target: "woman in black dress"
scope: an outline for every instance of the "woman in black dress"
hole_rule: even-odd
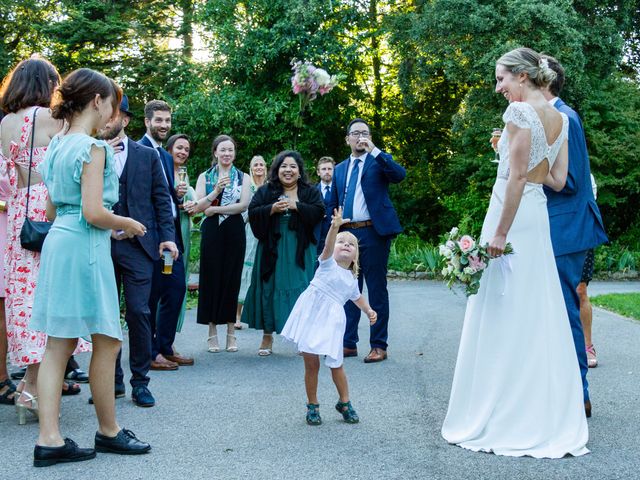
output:
[[[190,213],[205,211],[206,218],[201,225],[201,239],[199,293],[197,323],[209,325],[208,344],[208,351],[215,353],[220,351],[217,334],[217,325],[227,324],[226,349],[229,353],[238,351],[234,329],[237,300],[240,286],[246,242],[243,218],[241,214],[246,210],[250,201],[250,179],[248,175],[239,170],[233,165],[236,153],[236,144],[230,136],[220,135],[214,139],[212,147],[213,166],[199,176],[196,187],[197,202],[188,202],[184,208]]]

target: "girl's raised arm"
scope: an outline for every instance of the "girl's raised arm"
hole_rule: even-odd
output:
[[[324,248],[320,257],[322,261],[329,259],[333,254],[337,234],[341,226],[350,221],[350,219],[342,219],[342,207],[338,207],[338,208],[334,210],[332,217],[332,222],[327,234]]]

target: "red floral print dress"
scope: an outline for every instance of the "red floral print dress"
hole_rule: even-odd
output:
[[[34,293],[40,265],[40,253],[22,248],[20,242],[20,232],[25,219],[27,188],[18,188],[16,165],[29,169],[30,145],[34,107],[24,113],[24,124],[22,128],[19,143],[10,142],[10,155],[7,163],[10,189],[10,196],[7,208],[7,244],[5,252],[6,295],[5,304],[9,358],[11,363],[20,367],[40,363],[44,353],[47,337],[44,333],[32,331],[28,329],[34,297]],[[44,182],[32,184],[30,191],[28,218],[35,221],[46,221],[46,205],[48,194]],[[37,147],[33,149],[32,164],[32,173],[44,159],[47,147]],[[91,351],[91,343],[81,339],[75,353]],[[61,272],[60,282],[64,282],[64,272]]]

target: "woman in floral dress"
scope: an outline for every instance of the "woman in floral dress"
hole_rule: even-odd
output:
[[[20,234],[25,218],[30,157],[32,163],[28,217],[35,221],[46,221],[47,190],[37,169],[42,161],[51,138],[61,130],[63,123],[52,118],[49,107],[54,90],[60,82],[60,77],[54,66],[42,58],[33,57],[19,63],[4,80],[0,89],[0,106],[8,115],[3,119],[0,131],[3,154],[7,159],[10,193],[7,209],[7,245],[4,253],[6,278],[5,292],[8,350],[10,362],[19,367],[28,367],[23,382],[22,393],[17,402],[36,410],[36,384],[38,368],[43,356],[46,343],[46,335],[28,329],[40,263],[40,253],[21,248]],[[90,351],[90,343],[81,340],[77,352]]]

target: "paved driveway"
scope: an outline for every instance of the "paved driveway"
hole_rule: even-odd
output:
[[[367,353],[366,340],[360,343],[360,357],[347,359],[346,366],[353,402],[362,420],[359,425],[346,425],[332,408],[337,396],[326,368],[321,371],[319,393],[324,425],[311,428],[304,423],[305,405],[302,362],[293,349],[276,338],[274,356],[260,359],[256,354],[261,334],[246,329],[238,333],[239,353],[206,353],[206,328],[195,324],[194,311],[190,312],[184,330],[176,342],[180,351],[196,357],[196,365],[173,372],[152,372],[151,388],[159,403],[152,409],[137,409],[128,398],[117,401],[120,423],[153,444],[153,453],[142,457],[123,457],[101,453],[95,461],[38,469],[31,467],[33,445],[37,435],[37,422],[18,427],[12,407],[0,407],[2,437],[0,479],[21,479],[132,479],[374,479],[591,479],[640,478],[640,323],[598,310],[594,314],[594,339],[599,355],[600,366],[590,372],[594,416],[589,422],[591,455],[555,460],[504,457],[470,452],[447,444],[440,436],[441,423],[445,415],[466,299],[455,295],[438,282],[391,281],[391,313],[389,361],[365,366],[361,359]],[[88,387],[79,396],[63,398],[62,431],[82,445],[91,445],[96,424],[91,405],[87,405]],[[595,282],[590,293],[613,290],[640,291],[639,283],[603,284]],[[361,339],[369,339],[364,320],[361,325]]]

